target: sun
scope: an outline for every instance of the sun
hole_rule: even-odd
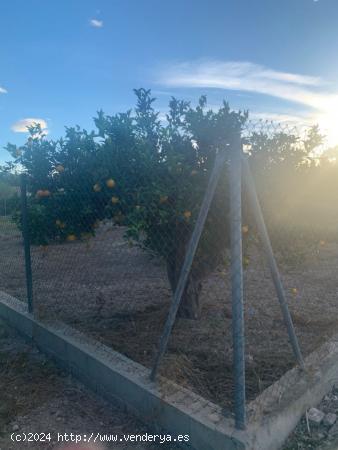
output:
[[[338,146],[338,111],[336,112],[330,112],[322,114],[318,118],[318,123],[321,131],[325,136],[327,145],[330,147]]]
[[[338,145],[338,96],[334,95],[322,105],[320,112],[314,117],[314,121],[319,125],[321,132],[325,135],[326,139],[326,143],[329,147],[333,147]]]

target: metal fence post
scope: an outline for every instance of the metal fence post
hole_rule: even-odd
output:
[[[230,173],[229,179],[230,183],[230,222],[231,264],[232,313],[233,349],[234,384],[235,392],[234,400],[235,416],[235,425],[237,429],[245,429],[246,425],[246,397],[245,374],[245,349],[244,326],[243,276],[242,253],[242,199],[241,162],[242,152],[241,137],[239,133],[237,138],[233,143],[231,150]]]
[[[30,235],[28,221],[27,193],[27,181],[26,174],[22,172],[21,177],[21,208],[22,230],[23,241],[24,247],[25,263],[26,285],[27,292],[28,312],[31,313],[33,312],[33,299],[32,276],[31,260],[30,247]]]
[[[288,306],[285,293],[276,261],[272,248],[270,240],[257,194],[255,185],[247,158],[243,157],[242,161],[243,165],[245,183],[251,205],[253,211],[264,250],[266,254],[272,278],[279,302],[291,345],[297,361],[302,369],[304,369],[304,362],[299,345]]]

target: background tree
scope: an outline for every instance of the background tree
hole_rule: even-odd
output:
[[[306,178],[310,176],[311,171],[318,166],[318,160],[315,151],[323,142],[323,136],[320,134],[318,126],[311,127],[302,138],[297,130],[293,129],[280,131],[266,125],[262,125],[262,132],[253,132],[248,139],[250,150],[250,164],[252,168],[260,195],[268,209],[272,210],[273,215],[276,207],[280,210],[286,209],[286,203],[295,191],[301,187],[302,191],[306,183]]]
[[[0,169],[0,216],[10,216],[14,213],[18,206],[19,200],[19,195],[18,197],[19,189],[19,177],[1,168]]]

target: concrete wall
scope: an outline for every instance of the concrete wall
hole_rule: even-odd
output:
[[[248,433],[250,437],[250,448],[264,450],[277,449],[281,447],[286,438],[295,427],[306,410],[317,405],[332,388],[334,384],[338,386],[338,338],[334,337],[305,359],[305,372],[297,367],[289,371],[248,405],[249,423]]]
[[[63,325],[51,325],[43,324],[36,320],[27,312],[24,304],[6,294],[0,293],[0,317],[37,345],[37,347],[89,387],[112,402],[132,412],[147,424],[167,432],[173,436],[184,435],[190,435],[190,447],[199,450],[221,450],[244,449],[245,445],[242,440],[246,438],[246,434],[234,430],[233,421],[223,416],[220,408],[188,390],[178,386],[162,378],[155,383],[150,381],[148,369],[124,356],[70,328]]]

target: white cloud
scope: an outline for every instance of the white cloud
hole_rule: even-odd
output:
[[[268,95],[282,100],[305,105],[307,110],[301,113],[300,120],[319,124],[326,133],[330,142],[338,142],[338,90],[338,86],[333,86],[321,78],[302,74],[274,70],[251,62],[235,61],[214,61],[202,60],[168,65],[162,68],[156,77],[159,84],[169,87],[202,88],[214,88]],[[278,103],[275,108],[275,114],[270,114],[270,119],[280,121],[280,106]],[[296,123],[296,116],[291,112],[290,122]]]
[[[102,28],[103,26],[103,21],[101,20],[95,19],[91,19],[90,21],[90,25],[95,28]]]
[[[27,128],[37,123],[40,124],[41,127],[44,133],[44,134],[48,134],[48,127],[47,123],[44,119],[36,118],[26,118],[20,120],[16,122],[11,126],[11,130],[15,132],[24,133],[28,133],[28,129]]]
[[[317,77],[273,70],[260,65],[249,62],[244,62],[200,61],[195,62],[187,62],[165,67],[160,73],[158,79],[159,83],[167,86],[176,87],[187,87],[216,88],[229,90],[253,92],[276,97],[286,100],[303,104],[316,109],[326,109],[334,101],[336,104],[338,97],[338,93],[329,92],[324,90],[326,84],[318,77]]]
[[[8,91],[4,88],[0,86],[0,94],[6,94]]]

